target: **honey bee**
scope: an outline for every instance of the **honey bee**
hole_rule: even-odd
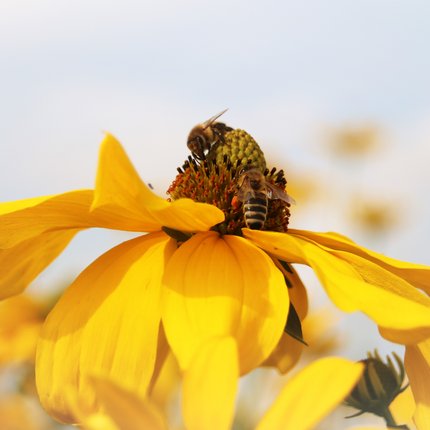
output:
[[[285,191],[266,181],[265,177],[258,168],[253,167],[249,167],[242,170],[239,177],[238,184],[237,199],[243,203],[243,210],[245,222],[248,228],[257,230],[262,229],[266,220],[268,209],[268,200],[271,199],[275,200],[278,199],[290,204],[295,204],[294,199],[288,195]]]
[[[214,144],[219,143],[224,144],[224,136],[228,131],[232,131],[233,129],[225,124],[220,122],[215,121],[228,110],[226,109],[201,124],[196,125],[191,131],[188,136],[187,145],[190,150],[195,157],[201,160],[203,160]]]

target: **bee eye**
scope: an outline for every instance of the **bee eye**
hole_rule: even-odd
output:
[[[199,145],[203,145],[205,141],[204,137],[203,137],[199,135],[200,136],[196,136],[195,139],[197,144]]]

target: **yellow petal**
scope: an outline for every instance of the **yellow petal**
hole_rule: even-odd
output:
[[[233,336],[238,344],[240,368],[241,373],[245,373],[257,366],[272,352],[282,333],[286,320],[289,306],[288,291],[281,273],[266,254],[242,238],[234,236],[220,236],[214,232],[196,234],[177,250],[167,266],[163,282],[165,288],[163,298],[163,321],[168,341],[182,369],[187,369],[195,352],[210,338],[220,336]]]
[[[79,230],[73,229],[61,231],[49,231],[31,238],[20,243],[11,248],[0,250],[0,272],[2,275],[0,278],[0,300],[5,298],[21,293],[66,247]]]
[[[288,333],[283,333],[277,345],[268,358],[264,361],[263,366],[276,367],[281,374],[285,374],[293,368],[301,357],[305,345],[292,337]],[[290,301],[293,305],[301,322],[306,317],[308,310],[308,303],[307,292],[302,282],[295,269],[290,265],[288,271],[279,264],[277,259],[274,259],[275,264],[281,271],[286,279]],[[305,336],[305,341],[307,341]]]
[[[356,244],[350,239],[337,233],[316,233],[307,231],[291,229],[289,232],[294,235],[312,240],[319,244],[335,250],[344,251],[363,257],[365,259],[373,262],[405,280],[416,287],[422,289],[430,295],[430,267],[424,265],[406,262],[388,257],[367,249]]]
[[[75,234],[84,228],[97,225],[97,221],[89,214],[89,210],[93,196],[92,191],[82,190],[63,194],[4,203],[0,204],[0,271],[2,275],[0,279],[0,299],[19,293],[63,251]]]
[[[0,204],[0,249],[7,249],[33,238],[40,237],[40,241],[43,242],[42,234],[51,231],[73,230],[91,227],[96,225],[94,218],[89,214],[89,210],[93,196],[92,190],[80,190],[57,195],[36,198],[5,203]]]
[[[351,253],[347,254],[341,251],[330,251],[305,238],[290,234],[255,231],[244,229],[244,235],[269,253],[288,262],[306,264],[312,267],[333,302],[342,310],[350,312],[359,310],[366,314],[385,330],[384,334],[392,341],[403,342],[407,339],[412,342],[428,337],[430,333],[430,299],[422,294],[408,282],[373,262]]]
[[[308,312],[308,302],[307,291],[297,272],[293,266],[289,265],[288,271],[281,265],[277,259],[274,259],[275,264],[281,271],[286,279],[290,299],[293,304],[296,311],[301,321],[305,318]]]
[[[237,349],[235,340],[231,337],[211,339],[198,350],[184,376],[183,389],[183,413],[186,426],[188,430],[230,430],[233,419],[235,400],[239,375]]]
[[[85,404],[81,402],[75,390],[70,386],[68,386],[63,389],[64,400],[71,415],[74,423],[79,423],[79,428],[87,430],[120,430],[110,417],[102,411],[99,412],[89,411]]]
[[[119,384],[100,377],[92,377],[91,380],[93,386],[98,400],[101,404],[106,413],[121,430],[134,430],[138,429],[159,430],[167,430],[167,425],[165,420],[160,411],[149,401],[140,397],[135,393],[123,387]]]
[[[173,397],[177,394],[180,382],[181,374],[177,362],[172,353],[169,353],[157,378],[154,385],[151,386],[149,396],[151,401],[160,408],[160,410],[166,411],[169,407]]]
[[[94,214],[102,212],[110,214],[110,221],[112,225],[116,224],[118,229],[124,229],[124,225],[139,226],[140,231],[156,231],[165,226],[186,232],[201,231],[206,231],[212,226],[224,220],[224,213],[213,205],[198,203],[188,199],[181,199],[171,203],[153,193],[142,181],[119,142],[111,135],[107,134],[101,146],[96,184],[95,196],[92,208]]]
[[[396,397],[390,405],[389,408],[393,416],[396,423],[401,424],[406,424],[409,428],[413,428],[413,422],[412,418],[415,408],[415,404],[412,392],[410,385],[403,392]]]
[[[86,430],[121,430],[113,421],[110,417],[105,414],[100,412],[101,413],[95,413],[88,416],[82,414],[80,417],[79,424],[78,428]]]
[[[93,389],[83,377],[88,374],[101,374],[135,391],[140,395],[145,395],[153,373],[156,356],[160,317],[160,287],[164,266],[176,246],[162,233],[154,233],[121,244],[103,255],[85,270],[68,289],[48,316],[43,328],[37,350],[36,367],[36,379],[40,399],[45,408],[54,416],[63,421],[72,419],[63,395],[63,387],[71,385],[88,410],[98,410]]]
[[[430,343],[430,338],[425,341],[415,346],[408,345],[406,348],[405,359],[405,367],[409,380],[416,406],[414,416],[414,420],[418,430],[426,430],[430,428]]]
[[[350,392],[360,377],[363,370],[363,365],[339,358],[325,358],[314,362],[288,381],[281,393],[257,426],[257,430],[287,429],[302,430],[312,429],[319,421],[336,407]]]

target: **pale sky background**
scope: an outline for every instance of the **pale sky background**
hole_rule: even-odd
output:
[[[0,200],[11,200],[93,186],[99,144],[105,130],[118,136],[144,180],[151,183],[162,196],[188,152],[185,139],[191,127],[227,107],[223,120],[234,127],[247,129],[261,145],[268,160],[276,160],[276,166],[313,179],[325,188],[312,203],[293,209],[291,225],[297,228],[340,231],[362,244],[397,258],[430,264],[427,242],[430,237],[430,204],[428,194],[430,178],[430,54],[430,2],[414,0],[238,1],[124,1],[0,0],[0,129],[1,133]],[[39,288],[74,275],[105,250],[125,237],[118,232],[83,232],[55,265],[36,282]],[[380,131],[380,148],[366,157],[346,163],[327,151],[327,134],[338,127],[374,124]],[[373,235],[359,229],[348,216],[348,207],[355,194],[391,204],[399,220],[394,229],[382,235]],[[363,331],[361,317],[352,316],[346,324],[355,328],[358,341],[367,339],[372,349],[378,333]],[[353,358],[361,358],[365,351],[352,347],[348,353]]]

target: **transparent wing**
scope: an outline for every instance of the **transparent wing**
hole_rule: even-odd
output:
[[[242,202],[246,202],[247,201],[251,198],[255,198],[255,192],[250,185],[249,180],[248,178],[245,178],[242,183],[238,190],[236,195],[238,199]]]
[[[229,109],[226,109],[215,115],[203,123],[202,125],[204,129],[211,125],[217,119],[227,111]]]
[[[284,191],[281,189],[267,182],[266,183],[267,191],[268,198],[274,200],[278,199],[290,204],[296,204],[295,200]]]

